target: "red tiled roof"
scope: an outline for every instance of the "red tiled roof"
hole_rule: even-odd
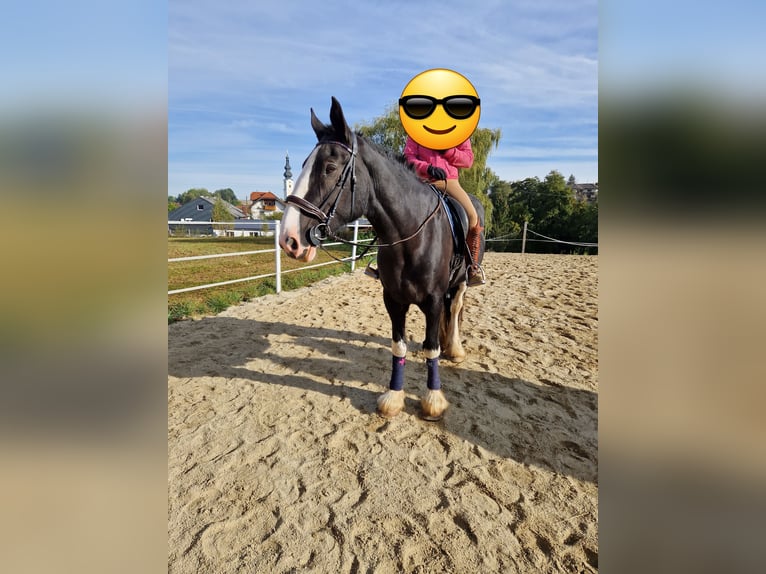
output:
[[[261,200],[275,200],[279,199],[273,193],[269,192],[259,192],[251,192],[250,197],[250,201],[253,202]]]

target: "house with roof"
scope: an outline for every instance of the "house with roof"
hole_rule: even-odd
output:
[[[250,218],[256,220],[264,219],[268,216],[284,212],[285,206],[285,202],[270,192],[263,192],[255,191],[250,193]]]
[[[241,200],[237,203],[236,207],[242,211],[247,219],[250,219],[250,205],[249,201],[245,200]]]
[[[179,222],[213,222],[213,209],[218,198],[201,196],[175,209],[168,214],[168,225],[170,233],[175,233],[182,232],[189,235],[220,235],[219,230],[215,230],[212,225],[200,225],[199,223],[186,225]],[[246,215],[243,211],[227,202],[222,200],[226,209],[232,216],[236,220],[246,219]]]
[[[568,185],[573,191],[575,196],[578,200],[592,202],[596,201],[598,198],[598,183],[597,183],[569,184]]]

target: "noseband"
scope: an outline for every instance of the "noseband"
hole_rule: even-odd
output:
[[[294,205],[304,214],[320,222],[309,230],[307,236],[309,243],[315,247],[320,246],[322,241],[330,236],[330,230],[329,225],[336,212],[338,204],[347,180],[350,175],[351,207],[351,215],[354,210],[355,188],[356,179],[355,168],[355,161],[357,154],[357,141],[356,134],[352,132],[351,148],[343,143],[336,141],[318,142],[315,147],[330,144],[340,146],[349,152],[350,156],[344,167],[340,177],[334,186],[333,191],[338,187],[338,192],[328,213],[325,213],[322,209],[303,198],[292,194],[285,199],[286,203]]]

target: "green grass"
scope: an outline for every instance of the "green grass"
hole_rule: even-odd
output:
[[[267,253],[206,260],[168,263],[168,290],[175,289],[271,273],[275,272],[275,253]],[[276,277],[262,279],[168,296],[168,323],[192,317],[219,313],[229,307],[276,291]],[[180,237],[168,237],[168,258],[268,249],[274,249],[274,238]],[[282,290],[290,290],[309,285],[324,278],[345,273],[350,270],[350,263],[342,263],[284,274],[288,270],[301,268],[305,265],[281,254],[282,280]],[[337,246],[329,249],[332,254],[339,258],[350,255],[351,248],[347,246]],[[333,260],[328,254],[320,250],[312,264],[321,263]]]

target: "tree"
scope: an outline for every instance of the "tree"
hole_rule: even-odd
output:
[[[194,200],[200,197],[212,197],[208,190],[204,188],[192,188],[183,193],[179,194],[177,198],[178,203],[182,205]]]
[[[226,202],[219,197],[217,197],[212,212],[212,220],[215,222],[227,222],[235,220],[233,214],[228,210]],[[214,227],[219,230],[230,228],[232,227],[229,225],[215,225]]]
[[[570,225],[576,241],[598,243],[598,203],[580,200],[574,202],[573,210],[570,221]]]
[[[542,184],[537,177],[533,177],[510,183],[499,179],[492,185],[490,197],[493,204],[493,235],[499,237],[506,237],[516,239],[521,238],[524,221],[533,222],[535,218],[536,204],[539,199]],[[510,248],[512,244],[507,244],[505,248]]]
[[[474,161],[471,168],[460,170],[459,177],[460,184],[466,192],[477,197],[485,209],[485,225],[486,233],[492,231],[494,226],[493,207],[488,194],[490,187],[498,178],[492,170],[486,166],[487,159],[492,149],[498,147],[501,136],[501,129],[476,128],[471,136],[471,145],[474,156]]]
[[[173,196],[168,196],[168,213],[169,213],[179,207],[180,205]]]
[[[510,214],[520,226],[526,221],[534,224],[537,211],[537,203],[540,197],[541,183],[538,177],[532,177],[512,183],[513,195],[510,207]]]
[[[215,190],[214,195],[233,205],[235,205],[239,202],[233,190],[229,188]]]
[[[569,218],[572,213],[574,198],[573,190],[568,187],[562,174],[554,170],[547,175],[540,189],[540,200],[538,206],[538,224],[544,229],[543,233],[564,240],[571,240],[568,228]]]
[[[521,229],[521,225],[518,221],[523,221],[523,218],[518,216],[514,211],[514,191],[511,184],[498,178],[491,184],[488,195],[492,206],[493,236],[501,238],[514,238],[519,236]]]
[[[227,209],[227,204],[224,200],[217,196],[214,205],[212,212],[213,221],[233,221],[234,217],[232,213]]]

